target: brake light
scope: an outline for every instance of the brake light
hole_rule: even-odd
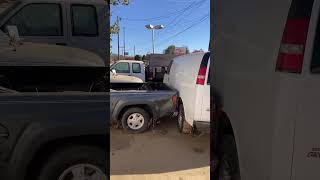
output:
[[[196,84],[204,85],[205,81],[206,73],[207,69],[205,66],[204,68],[200,68],[198,74]]]
[[[173,95],[175,96],[172,96],[172,99],[173,107],[177,107],[177,95]]]
[[[305,45],[306,43],[309,24],[309,20],[307,19],[291,19],[293,20],[288,20],[285,28],[281,44],[277,62],[276,70],[278,71],[282,71],[296,73],[301,73],[302,69],[304,55]]]
[[[302,69],[303,61],[308,32],[313,2],[313,0],[293,0],[290,9],[288,17],[283,34],[279,52],[276,67],[276,71],[284,72],[297,73],[301,73]]]

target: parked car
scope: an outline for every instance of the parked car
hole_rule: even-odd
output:
[[[110,82],[113,83],[142,83],[146,82],[146,77],[145,66],[143,61],[125,60],[119,60],[110,67],[111,70],[110,75]]]
[[[193,128],[197,128],[199,131],[208,132],[210,129],[210,53],[208,52],[206,53],[200,53],[190,54],[182,56],[177,57],[173,59],[169,66],[168,71],[164,76],[164,83],[169,87],[173,89],[178,91],[179,96],[178,103],[178,127],[180,131],[186,133],[191,132]]]
[[[213,43],[214,51],[214,58],[213,71],[215,94],[221,101],[217,106],[218,120],[216,130],[220,147],[212,151],[220,151],[220,156],[217,160],[219,167],[218,176],[212,177],[218,179],[234,179],[255,180],[259,179],[278,180],[291,180],[320,179],[319,169],[320,165],[319,117],[320,95],[319,77],[320,59],[320,27],[319,14],[320,0],[263,0],[259,1],[253,0],[239,0],[221,1],[214,1],[213,7],[214,39]]]
[[[102,59],[104,64],[109,50],[107,46],[109,42],[108,26],[107,25],[109,17],[109,5],[103,0],[95,0],[91,1],[79,0],[15,0],[11,1],[0,1],[0,28],[2,31],[7,33],[7,25],[16,26],[24,42],[30,42],[52,44],[79,48],[93,52],[99,55]]]

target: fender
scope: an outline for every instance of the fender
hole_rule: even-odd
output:
[[[100,116],[104,118],[93,118],[89,120],[87,119],[73,119],[66,122],[66,119],[56,120],[52,119],[48,120],[41,124],[37,122],[31,124],[26,127],[23,133],[16,144],[15,148],[11,155],[9,163],[10,168],[9,169],[13,172],[8,172],[13,175],[12,179],[23,179],[27,172],[27,167],[40,148],[47,143],[54,140],[66,138],[71,137],[76,137],[88,135],[96,135],[107,136],[109,123],[108,124],[105,118],[107,114],[103,113]],[[14,173],[16,172],[22,172],[20,173]]]

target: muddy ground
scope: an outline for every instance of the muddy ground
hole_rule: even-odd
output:
[[[128,134],[121,129],[111,128],[111,141],[110,146],[111,150],[110,154],[111,160],[111,180],[162,180],[194,180],[205,180],[210,179],[210,150],[209,135],[194,136],[190,135],[185,135],[178,133],[175,120],[169,118],[165,118],[161,122],[154,130],[150,130],[142,134]]]

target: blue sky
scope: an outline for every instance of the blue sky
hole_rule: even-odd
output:
[[[129,52],[129,55],[133,55],[134,44],[136,48],[136,54],[142,55],[152,51],[151,31],[145,28],[146,23],[155,25],[160,24],[165,25],[164,29],[155,31],[155,53],[162,53],[164,49],[171,45],[175,45],[179,47],[186,46],[192,51],[201,49],[206,50],[208,49],[210,33],[210,0],[130,0],[130,4],[127,6],[111,6],[111,23],[115,22],[117,16],[121,17],[120,47],[123,47],[123,27],[125,27],[126,47],[126,51]],[[117,53],[117,35],[112,35],[112,53]],[[120,49],[120,53],[123,53],[122,49]]]

